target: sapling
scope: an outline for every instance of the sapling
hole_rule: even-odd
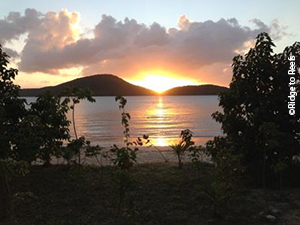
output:
[[[211,199],[214,210],[214,216],[221,216],[221,209],[224,209],[227,205],[228,201],[232,199],[235,195],[240,185],[240,176],[244,173],[245,169],[241,164],[243,156],[239,154],[234,154],[233,149],[222,144],[225,138],[215,137],[213,141],[208,141],[206,145],[206,154],[211,157],[214,166],[213,173],[209,178],[209,181],[204,182],[200,186],[200,190],[203,192]]]
[[[189,150],[194,144],[194,143],[192,140],[193,132],[188,129],[181,131],[180,138],[181,136],[181,139],[179,143],[177,144],[170,145],[173,151],[176,155],[178,159],[179,170],[180,169],[181,169],[183,165],[183,162],[182,162],[185,152]]]
[[[75,105],[80,103],[80,101],[85,99],[90,102],[95,102],[95,100],[92,96],[92,92],[89,88],[83,87],[69,87],[65,89],[65,90],[61,95],[65,97],[66,97],[65,100],[66,102],[71,103],[70,109],[72,110],[72,123],[75,137],[76,141],[78,138],[75,121]],[[81,162],[81,152],[79,148],[78,155],[78,163],[80,166]]]
[[[96,159],[97,162],[101,169],[101,183],[103,179],[103,163],[102,159],[108,155],[104,153],[103,152],[104,148],[99,146],[100,145],[92,146],[89,140],[88,142],[87,140],[86,145],[85,152],[85,156],[88,157]]]
[[[143,145],[141,138],[137,138],[136,140],[132,142],[129,140],[130,136],[129,131],[129,126],[130,114],[125,112],[125,107],[127,100],[123,97],[118,96],[114,99],[119,102],[119,108],[121,111],[121,123],[124,127],[123,136],[124,134],[124,141],[125,147],[118,147],[117,145],[113,145],[110,149],[114,156],[112,159],[113,162],[118,168],[115,174],[116,179],[118,196],[119,196],[117,214],[116,219],[117,221],[121,210],[122,203],[123,205],[127,196],[130,191],[132,195],[128,195],[132,198],[133,192],[135,188],[134,182],[129,172],[129,171],[133,166],[136,162],[138,147]],[[129,204],[129,210],[134,214],[133,204]],[[132,199],[129,202],[133,203]]]

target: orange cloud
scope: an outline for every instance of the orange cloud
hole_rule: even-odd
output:
[[[139,75],[140,71],[148,71],[159,70],[168,71],[186,79],[196,82],[223,84],[228,84],[230,80],[230,70],[228,66],[236,53],[241,53],[250,47],[251,42],[257,34],[264,31],[276,33],[276,38],[281,38],[280,27],[277,20],[269,26],[254,18],[253,23],[258,27],[254,29],[240,25],[236,19],[221,19],[216,22],[209,20],[203,22],[191,21],[185,14],[179,18],[178,28],[166,28],[157,23],[147,26],[133,19],[127,18],[123,21],[118,21],[111,16],[103,15],[101,20],[94,28],[92,37],[86,38],[84,33],[80,33],[78,26],[79,14],[75,12],[69,12],[64,9],[58,12],[48,12],[44,15],[33,9],[26,9],[24,17],[19,13],[13,12],[5,19],[0,21],[0,42],[5,43],[28,33],[23,50],[14,54],[20,56],[18,65],[21,72],[32,73],[43,73],[57,75],[68,74],[73,71],[82,75],[89,75],[99,73],[112,73],[124,78],[132,80]]]

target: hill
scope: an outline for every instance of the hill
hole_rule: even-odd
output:
[[[31,96],[37,96],[42,93],[47,91],[51,91],[55,94],[59,94],[67,87],[89,87],[92,91],[94,96],[115,96],[119,95],[126,96],[136,96],[157,95],[154,91],[138,86],[131,84],[116,76],[108,74],[104,74],[102,75],[94,75],[77,79],[54,86],[41,88],[31,89],[22,89],[20,92],[20,96],[26,97]]]
[[[106,74],[98,74],[77,79],[54,86],[40,88],[26,89],[21,89],[20,94],[21,97],[37,96],[47,91],[51,91],[55,94],[59,94],[67,87],[87,87],[92,90],[94,96],[115,96],[119,95],[126,96],[144,96],[157,95],[157,92],[138,86],[134,85],[114,75]],[[200,85],[198,86],[190,86],[176,87],[168,90],[163,93],[163,95],[218,95],[222,91],[226,90],[228,88],[214,85]]]
[[[229,88],[226,87],[214,85],[210,85],[210,84],[208,85],[203,85],[193,86],[195,85],[188,86],[176,87],[168,90],[163,93],[165,95],[218,95],[220,92],[225,91]]]

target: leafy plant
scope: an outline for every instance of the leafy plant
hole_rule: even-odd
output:
[[[128,208],[124,206],[125,212],[131,214],[130,218],[135,212],[134,207],[134,201],[133,201],[136,185],[129,172],[129,171],[133,166],[136,162],[138,147],[143,145],[142,139],[138,138],[132,142],[129,140],[130,136],[129,131],[129,126],[130,114],[125,112],[125,106],[127,102],[125,98],[121,96],[117,96],[114,100],[119,101],[119,109],[122,111],[121,116],[121,123],[124,127],[123,136],[124,134],[124,142],[125,146],[120,148],[116,145],[112,145],[111,151],[113,155],[112,161],[118,168],[115,173],[116,183],[116,187],[118,198],[118,204],[117,215],[116,219],[117,221],[123,205],[125,205],[125,201],[128,196],[129,198],[128,203]]]
[[[92,146],[89,141],[86,141],[87,146],[86,147],[85,152],[85,156],[91,158],[95,158],[100,167],[104,166],[103,165],[102,159],[103,157],[107,157],[107,155],[102,152],[104,149],[105,148],[98,146],[100,145]]]
[[[36,101],[31,104],[30,114],[35,116],[40,119],[39,134],[36,135],[42,139],[42,143],[38,152],[37,157],[43,160],[45,164],[49,165],[52,156],[57,155],[57,151],[61,148],[64,140],[70,139],[69,130],[70,121],[68,120],[66,115],[69,109],[67,99],[63,99],[59,96],[56,96],[49,92],[47,92],[39,96]]]
[[[83,87],[67,87],[60,95],[65,97],[65,102],[67,103],[71,103],[70,108],[72,111],[72,122],[75,138],[77,141],[78,137],[76,128],[75,117],[75,105],[80,103],[80,101],[85,99],[90,102],[95,102],[95,100],[92,96],[92,92],[89,88]],[[81,162],[81,153],[82,152],[78,151],[78,163],[80,166]]]
[[[206,154],[211,157],[214,167],[213,177],[212,175],[209,181],[205,182],[200,187],[201,192],[202,191],[211,199],[214,210],[214,215],[221,215],[221,209],[224,209],[224,206],[227,206],[228,201],[232,199],[235,196],[240,185],[241,175],[245,172],[245,168],[241,164],[242,159],[242,155],[233,154],[233,149],[225,146],[220,145],[224,140],[224,138],[216,137],[215,136],[214,141],[207,142],[206,147]]]
[[[170,145],[173,151],[176,155],[178,159],[178,164],[180,169],[182,168],[183,162],[182,162],[185,152],[189,150],[194,144],[194,143],[192,140],[193,133],[188,129],[181,131],[180,138],[181,136],[181,139],[179,143],[177,144]]]
[[[266,212],[269,212],[269,205],[266,181],[267,171],[267,165],[272,163],[268,157],[268,155],[269,155],[273,154],[270,152],[275,150],[276,155],[279,155],[277,162],[271,166],[272,169],[272,167],[276,170],[274,171],[279,173],[280,187],[281,189],[282,185],[282,173],[286,167],[286,165],[283,160],[280,156],[276,151],[280,151],[282,150],[278,149],[279,143],[278,141],[282,136],[284,134],[278,131],[278,127],[276,124],[267,122],[262,125],[261,125],[259,130],[260,140],[263,152],[263,158],[262,179],[262,184],[264,191],[266,207]],[[274,157],[273,160],[274,162]]]
[[[77,155],[81,154],[81,149],[84,149],[86,146],[86,141],[84,136],[82,136],[77,139],[74,139],[69,142],[65,148],[63,148],[63,157],[67,162],[67,164],[69,167],[72,161],[72,159],[75,164],[76,162],[75,156],[79,156]]]
[[[43,135],[44,131],[40,118],[34,115],[28,113],[27,115],[22,118],[18,125],[18,129],[16,130],[12,139],[12,146],[11,157],[18,161],[25,161],[30,164],[37,159],[40,152],[40,150],[44,143]]]
[[[291,55],[295,56],[295,68],[300,68],[300,43],[297,42],[291,46],[285,48],[283,52],[278,54],[273,54],[274,43],[267,33],[262,33],[257,36],[255,46],[244,56],[239,55],[233,58],[233,75],[229,90],[221,93],[219,97],[220,100],[219,105],[223,108],[223,112],[217,112],[212,115],[214,119],[222,124],[222,129],[234,148],[234,154],[244,154],[244,162],[247,170],[260,184],[263,164],[264,153],[261,149],[261,143],[259,133],[260,127],[266,122],[272,122],[278,126],[278,131],[285,133],[278,142],[279,147],[282,151],[282,158],[287,158],[286,163],[291,164],[293,156],[299,155],[300,139],[300,118],[299,112],[293,116],[289,115],[287,107],[290,93],[289,77],[287,74],[290,64],[289,58]],[[297,92],[299,88],[300,77],[299,70],[296,69],[294,78],[297,85]],[[277,156],[268,151],[267,156],[271,162]],[[296,105],[300,103],[300,98],[296,98]]]
[[[98,146],[100,145],[92,146],[89,141],[86,142],[87,145],[85,151],[85,156],[87,157],[96,159],[97,162],[101,169],[101,183],[103,179],[103,160],[101,159],[105,158],[109,158],[111,156],[108,153],[103,151],[104,149],[105,148]]]
[[[201,146],[192,146],[189,150],[189,154],[188,156],[191,161],[193,165],[197,170],[198,171],[202,168],[203,162],[203,157],[207,156],[206,155],[206,151],[205,147]]]
[[[0,159],[12,157],[12,147],[16,138],[17,131],[19,130],[20,122],[27,113],[25,107],[26,103],[25,99],[19,98],[19,91],[20,87],[13,82],[18,73],[18,69],[8,68],[9,60],[8,62],[9,56],[2,50],[2,46],[0,44]]]
[[[125,147],[120,148],[116,145],[112,145],[111,151],[116,156],[112,159],[113,163],[123,170],[129,170],[133,165],[136,161],[137,154],[136,156],[136,154],[138,150],[137,146],[141,144],[141,142],[140,141],[134,142],[130,142],[129,139],[130,136],[129,131],[129,126],[130,114],[125,112],[125,106],[127,102],[127,101],[124,97],[120,97],[118,96],[114,99],[119,102],[119,109],[122,110],[121,117],[121,123],[124,127],[123,136],[124,134],[124,141]],[[133,146],[134,145],[133,149],[131,146]]]

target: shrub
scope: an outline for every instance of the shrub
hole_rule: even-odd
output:
[[[192,140],[193,133],[188,129],[181,131],[181,133],[180,135],[181,139],[179,143],[177,144],[170,145],[170,146],[174,153],[177,157],[178,159],[178,163],[179,169],[181,169],[183,165],[183,162],[182,162],[185,152],[189,150],[193,145],[194,143]]]
[[[262,33],[257,36],[255,47],[250,49],[248,53],[244,56],[239,55],[233,58],[233,75],[229,90],[224,92],[219,95],[220,100],[219,105],[223,108],[223,112],[217,112],[212,115],[214,119],[222,124],[222,129],[234,149],[233,154],[244,154],[243,164],[247,167],[247,171],[259,182],[261,181],[261,172],[263,169],[263,157],[264,151],[261,150],[261,144],[259,132],[260,127],[266,122],[276,124],[278,131],[284,133],[278,141],[277,151],[281,150],[282,157],[287,159],[286,162],[291,165],[293,156],[299,154],[300,141],[300,113],[298,112],[293,116],[289,115],[288,104],[290,92],[289,77],[287,73],[290,65],[289,57],[292,55],[296,57],[295,64],[296,69],[295,74],[295,83],[299,84],[300,80],[299,70],[300,64],[300,43],[298,42],[291,46],[285,48],[283,52],[278,54],[273,54],[273,48],[275,45],[267,33]],[[270,161],[279,157],[271,153],[273,151],[268,151],[267,155]],[[300,103],[300,98],[296,98],[296,105]],[[300,89],[298,84],[297,90]]]
[[[241,175],[245,172],[245,168],[241,165],[242,155],[238,155],[233,153],[233,149],[220,146],[220,142],[224,141],[224,139],[219,137],[215,137],[214,141],[207,142],[206,147],[206,154],[211,157],[214,167],[213,174],[207,182],[200,186],[200,190],[202,191],[211,199],[214,210],[214,215],[220,215],[222,210],[227,204],[236,194],[240,186],[241,182]]]

